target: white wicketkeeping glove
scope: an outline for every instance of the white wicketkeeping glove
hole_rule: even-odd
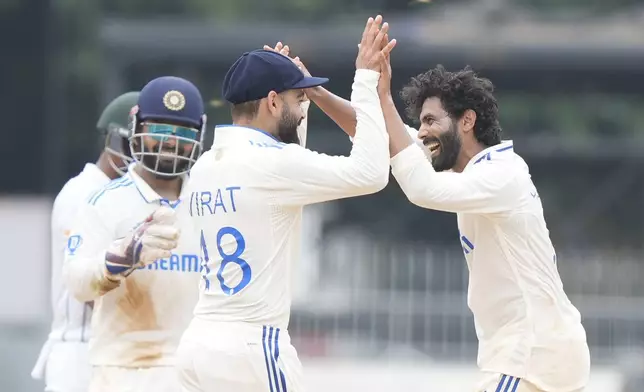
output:
[[[125,237],[113,242],[106,252],[105,267],[106,277],[111,280],[119,280],[127,276],[137,268],[151,263],[158,259],[170,257],[171,251],[177,247],[180,231],[176,224],[176,212],[170,207],[162,206],[136,227]]]

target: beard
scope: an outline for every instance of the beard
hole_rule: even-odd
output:
[[[422,141],[425,145],[438,141],[440,144],[440,151],[438,155],[432,158],[432,165],[435,171],[439,172],[452,169],[455,165],[462,146],[462,141],[455,123],[452,122],[448,130],[440,135],[436,138],[427,139]]]
[[[154,155],[143,155],[141,161],[144,166],[156,172],[154,173],[156,178],[162,180],[172,180],[180,175],[175,173],[181,173],[186,171],[191,161],[185,158],[186,150],[185,146],[180,146],[177,152],[179,155],[177,158],[165,157]],[[159,147],[157,144],[152,150],[146,152],[158,152]],[[165,153],[174,155],[175,151]]]
[[[149,155],[145,155],[142,160],[142,163],[147,167],[157,172],[155,175],[156,178],[162,180],[172,180],[180,175],[175,173],[183,173],[188,167],[190,161],[176,157],[176,170],[175,167],[175,160],[169,158],[165,159],[157,156]]]
[[[294,115],[289,111],[287,107],[284,107],[282,111],[280,120],[278,124],[278,137],[281,142],[289,144],[300,144],[299,136],[297,132],[297,128],[301,122],[301,119]]]

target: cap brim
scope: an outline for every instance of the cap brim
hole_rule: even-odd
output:
[[[166,114],[168,115],[146,115],[142,114],[144,115],[140,115],[141,120],[146,121],[144,120],[167,121],[173,121],[192,126],[198,130],[201,125],[193,120],[183,116]]]
[[[328,78],[314,77],[304,77],[303,79],[291,87],[291,89],[302,89],[316,87],[324,84],[328,82],[329,80]]]

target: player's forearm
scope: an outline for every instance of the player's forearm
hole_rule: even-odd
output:
[[[389,176],[389,156],[388,152],[389,138],[386,131],[386,126],[377,91],[377,85],[380,73],[366,70],[357,70],[352,88],[351,103],[356,115],[356,130],[353,140],[353,146],[350,157],[354,163],[356,174],[361,175],[369,186],[378,191],[386,186]]]
[[[410,136],[406,127],[395,106],[392,95],[388,95],[384,97],[381,96],[381,106],[385,121],[387,131],[389,135],[389,146],[390,156],[393,157],[406,148],[414,142]]]
[[[113,280],[108,278],[105,273],[105,262],[104,258],[98,257],[74,257],[65,261],[65,265],[63,270],[64,280],[71,294],[78,300],[82,302],[87,302],[92,301],[119,286],[119,281]]]
[[[283,159],[274,161],[277,167],[272,169],[278,176],[272,175],[276,180],[273,191],[280,203],[287,205],[305,205],[374,193],[386,187],[389,177],[389,165],[388,138],[377,92],[379,73],[367,70],[358,70],[354,79],[351,104],[357,119],[356,131],[352,150],[349,156],[337,156],[333,157],[290,145],[285,147],[281,153]],[[285,182],[276,187],[280,178]]]
[[[502,211],[512,205],[511,200],[518,199],[513,194],[507,192],[507,185],[515,176],[511,173],[507,173],[494,169],[480,169],[474,174],[469,174],[449,172],[436,172],[418,145],[410,145],[391,159],[392,173],[410,202],[421,207],[441,211],[457,213],[493,213]]]
[[[307,89],[306,92],[308,97],[313,102],[349,136],[354,137],[356,130],[356,113],[350,102],[332,93],[324,88],[320,86],[315,88]]]
[[[431,164],[425,157],[421,149],[416,145],[410,143],[407,147],[395,154],[391,160],[392,173],[404,194],[406,195],[409,201],[418,206],[430,209],[452,212],[458,212],[453,209],[458,203],[455,202],[455,192],[452,186],[441,180],[439,173],[436,173]],[[392,147],[392,151],[398,148],[401,146]]]

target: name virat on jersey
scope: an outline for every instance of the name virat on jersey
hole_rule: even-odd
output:
[[[224,213],[230,213],[237,212],[237,207],[235,200],[242,188],[238,186],[229,186],[225,188],[219,188],[214,191],[199,191],[191,192],[190,197],[190,205],[189,212],[192,217],[199,216],[203,216],[206,214],[212,215]]]

